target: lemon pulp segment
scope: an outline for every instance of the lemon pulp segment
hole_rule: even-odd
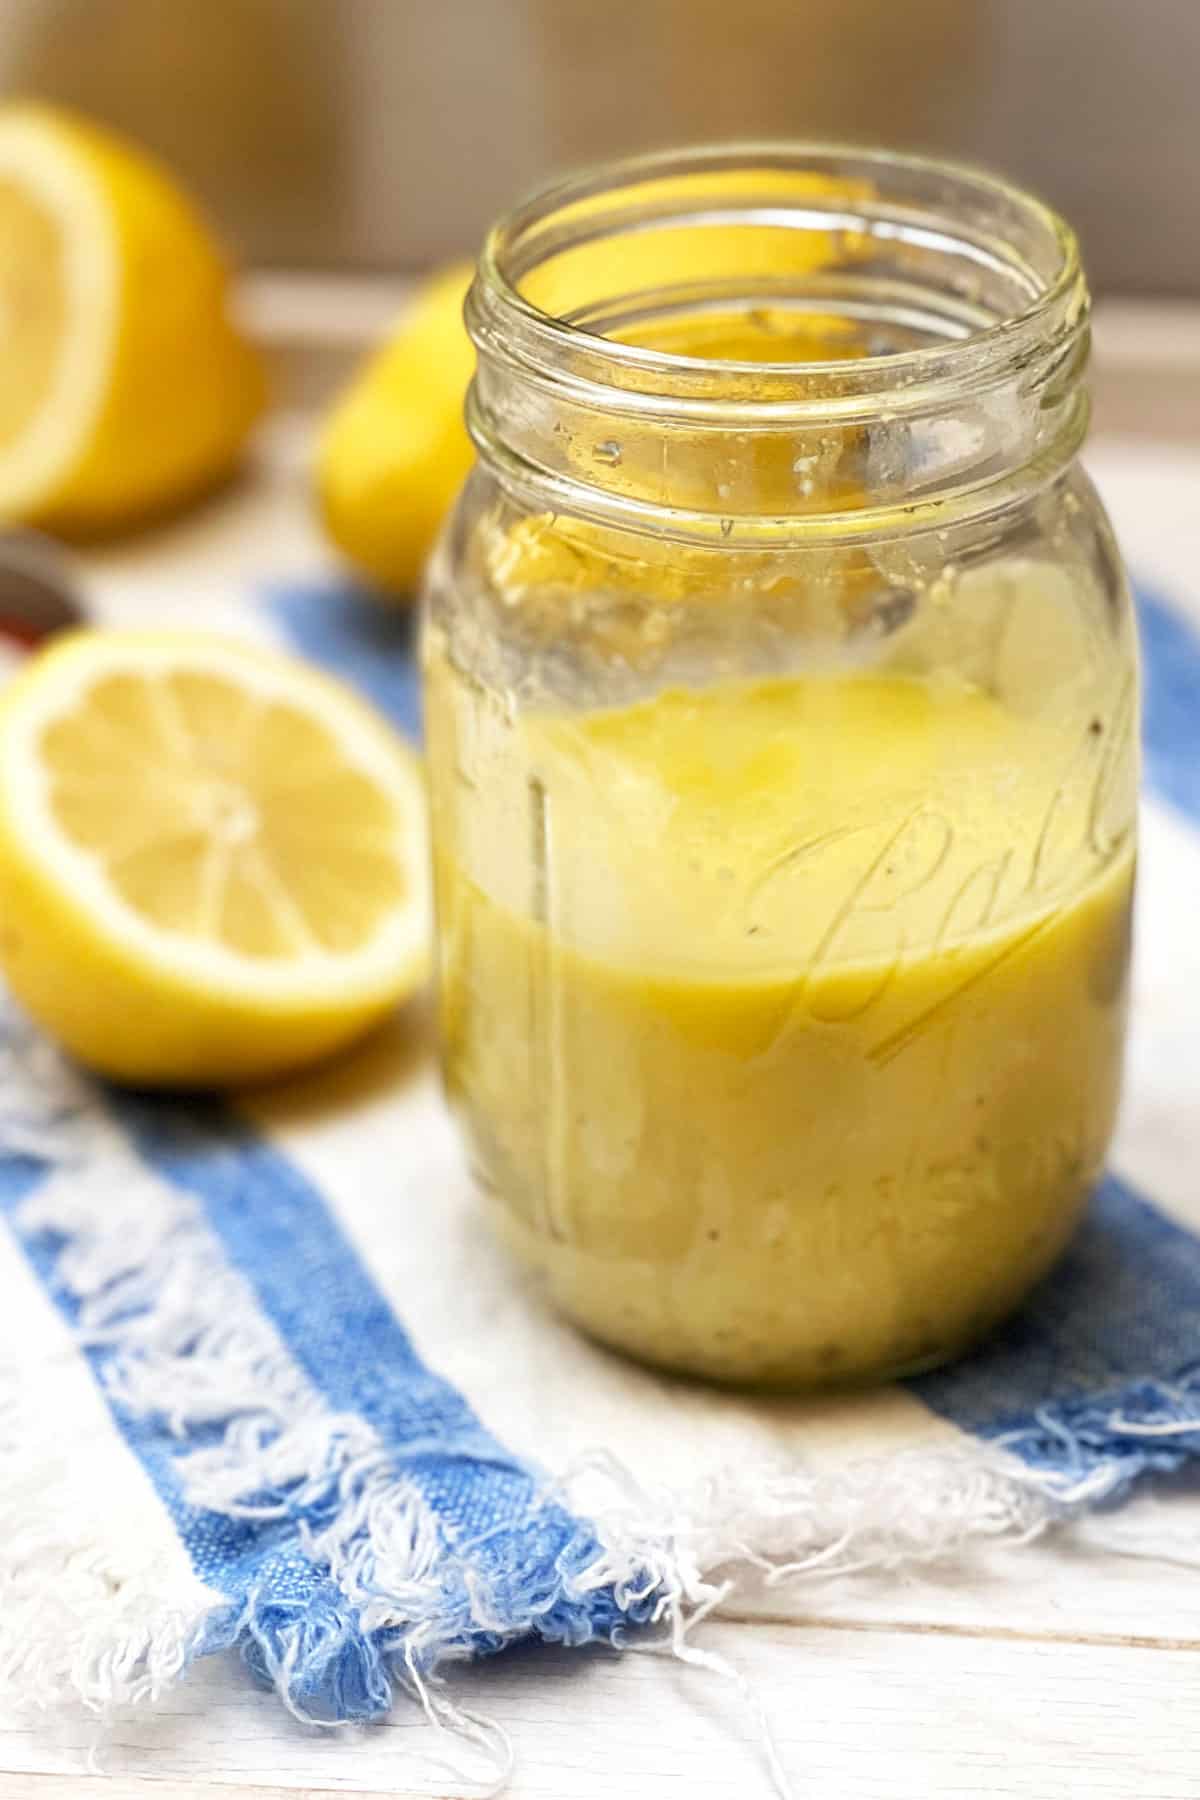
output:
[[[0,948],[12,986],[42,1021],[88,1063],[145,1081],[235,1079],[292,1065],[344,1041],[420,980],[427,929],[423,792],[417,761],[385,724],[346,690],[288,659],[198,635],[85,633],[54,648],[24,672],[0,706]]]

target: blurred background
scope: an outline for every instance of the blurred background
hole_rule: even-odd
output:
[[[737,135],[830,136],[939,150],[986,161],[1046,193],[1078,226],[1097,293],[1178,298],[1200,294],[1200,228],[1197,213],[1200,0],[735,0],[266,0],[4,0],[0,10],[0,91],[69,103],[113,124],[161,154],[206,203],[244,260],[258,268],[406,273],[472,249],[491,216],[554,169],[641,147]]]

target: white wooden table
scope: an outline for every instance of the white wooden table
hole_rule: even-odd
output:
[[[705,1625],[697,1641],[733,1663],[770,1721],[784,1768],[804,1800],[1195,1800],[1200,1794],[1200,1484],[1149,1495],[1074,1538],[915,1577],[812,1589],[807,1618],[781,1621],[751,1606]],[[208,1658],[152,1713],[121,1715],[102,1732],[85,1715],[0,1719],[0,1800],[262,1800],[324,1795],[465,1796],[476,1789],[434,1772],[425,1757],[439,1748],[414,1708],[403,1701],[388,1724],[363,1733],[318,1733],[293,1723],[272,1696],[254,1688],[232,1657]],[[753,1706],[732,1684],[654,1655],[526,1650],[461,1673],[459,1700],[501,1722],[516,1750],[512,1800],[611,1800],[611,1796],[752,1797],[769,1793]],[[1119,310],[1100,322],[1099,437],[1091,461],[1103,487],[1120,435],[1123,476],[1116,520],[1130,558],[1153,579],[1165,536],[1189,543],[1200,582],[1200,315]],[[311,567],[316,548],[302,470],[304,430],[285,418],[269,435],[265,464],[251,486],[224,496],[216,534],[212,507],[145,541],[85,559],[84,575],[98,604],[113,617],[164,616],[163,571],[208,591],[212,623],[221,624],[221,580]],[[284,351],[284,376],[320,385],[347,346],[335,343],[314,377],[312,351],[330,314],[325,289],[267,285],[255,305]],[[351,344],[391,301],[368,293],[337,309]]]

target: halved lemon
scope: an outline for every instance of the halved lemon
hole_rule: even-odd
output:
[[[227,261],[194,206],[158,164],[115,136],[61,110],[12,103],[0,108],[0,518],[36,524],[67,534],[106,532],[166,507],[227,474],[263,402],[264,386],[260,361],[231,318]]]
[[[426,824],[422,766],[389,725],[348,689],[290,658],[217,637],[178,632],[87,631],[62,640],[37,657],[6,690],[0,706],[0,962],[15,994],[37,1021],[81,1060],[107,1076],[154,1085],[224,1085],[273,1077],[331,1053],[377,1021],[418,985],[426,971],[429,936]]]

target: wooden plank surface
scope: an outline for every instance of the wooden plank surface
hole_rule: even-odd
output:
[[[1068,1637],[1019,1639],[943,1631],[717,1623],[704,1634],[704,1647],[727,1657],[771,1722],[781,1761],[798,1795],[841,1800],[1050,1800],[1193,1800],[1197,1791],[1196,1733],[1200,1720],[1200,1649],[1078,1641]],[[654,1655],[521,1651],[463,1675],[464,1702],[500,1721],[512,1738],[517,1758],[511,1800],[609,1800],[615,1795],[719,1797],[769,1794],[755,1711],[731,1681]],[[231,1789],[240,1800],[293,1799],[298,1794],[464,1796],[478,1789],[422,1769],[431,1736],[410,1708],[358,1739],[307,1732],[285,1719],[272,1697],[251,1690],[234,1664],[214,1658],[165,1709],[116,1725],[90,1778],[79,1773],[87,1736],[60,1729],[52,1760],[45,1743],[5,1733],[3,1755],[22,1780],[0,1788],[7,1800],[176,1796],[181,1800],[216,1800]]]
[[[168,1790],[172,1800],[213,1800],[219,1793],[210,1782],[165,1783],[153,1778],[131,1780],[100,1775],[82,1777],[40,1774],[6,1776],[0,1790],[5,1800],[84,1800],[163,1800]],[[239,1785],[236,1791],[239,1800],[348,1800],[354,1800],[353,1792],[345,1789],[248,1786]],[[398,1795],[395,1800],[406,1800],[406,1796]]]

